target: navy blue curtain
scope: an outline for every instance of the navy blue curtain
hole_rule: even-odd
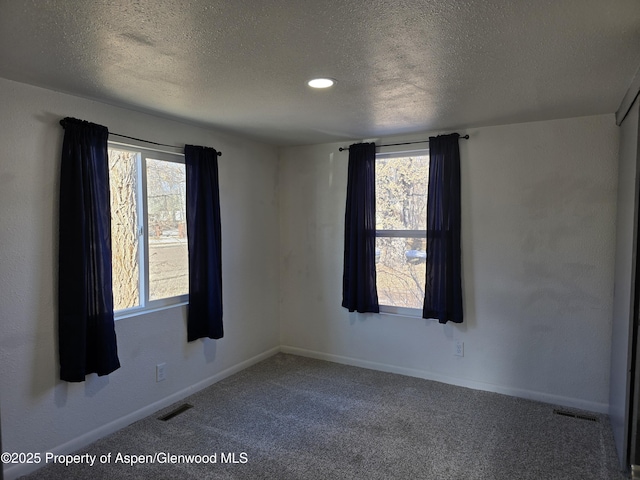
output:
[[[344,262],[343,273],[343,299],[342,306],[350,311],[367,312],[379,312],[379,307],[376,286],[375,247],[375,143],[362,143],[349,146],[348,180],[345,219]]]
[[[60,379],[71,382],[83,382],[87,374],[107,375],[120,367],[114,324],[112,285],[110,193],[107,145],[108,131],[106,127],[71,118],[65,118],[60,122],[64,129],[64,136],[61,163],[59,218],[59,291],[58,312]]]
[[[429,138],[430,159],[427,214],[426,284],[423,311],[423,318],[438,319],[440,323],[452,322],[459,323],[463,322],[461,275],[461,252],[460,241],[461,219],[459,134],[458,133]]]
[[[188,342],[205,337],[216,339],[223,337],[222,306],[221,228],[219,194],[218,159],[217,151],[211,148],[191,145],[185,145],[186,181],[186,189],[187,199],[186,204],[189,268],[189,301],[187,327]]]

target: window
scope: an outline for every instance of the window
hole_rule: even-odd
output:
[[[429,160],[428,149],[409,153],[380,153],[376,155],[376,261],[377,291],[382,312],[421,315],[423,305],[426,269],[426,233],[427,193],[429,173]]]
[[[188,252],[186,230],[186,178],[184,158],[180,155],[121,145],[109,142],[109,168],[111,196],[111,223],[114,310],[120,314],[155,308],[185,302],[188,298]]]

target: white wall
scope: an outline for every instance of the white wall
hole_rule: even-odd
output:
[[[401,316],[350,314],[340,307],[347,154],[337,150],[348,143],[282,148],[279,162],[276,149],[234,136],[0,79],[0,329],[0,409],[2,413],[2,446],[5,451],[68,452],[161,407],[284,346],[288,351],[604,412],[608,409],[616,199],[618,130],[611,115],[466,130],[472,139],[461,140],[463,200],[463,244],[465,323],[460,326]],[[107,125],[112,131],[169,144],[199,143],[221,150],[220,169],[222,213],[225,339],[186,343],[185,310],[177,308],[115,322],[122,368],[107,377],[89,376],[85,383],[71,384],[58,381],[56,334],[57,212],[62,129],[57,121],[68,115]],[[155,364],[167,362],[167,381],[155,383]],[[452,356],[452,339],[465,341],[465,357]],[[425,135],[388,138],[384,142],[424,139]],[[10,479],[29,469],[10,468],[5,472]]]
[[[0,300],[0,402],[2,414],[2,444],[4,451],[19,452],[69,451],[156,410],[206,384],[275,351],[278,346],[278,205],[277,196],[278,162],[276,149],[236,137],[59,93],[0,79]],[[186,342],[185,309],[180,307],[115,322],[121,368],[107,377],[88,376],[85,383],[71,384],[58,381],[56,297],[59,166],[63,130],[58,121],[67,115],[106,125],[111,131],[163,143],[208,145],[223,152],[219,164],[223,236],[224,339]],[[155,382],[155,364],[167,362],[167,381]],[[5,472],[10,479],[30,469],[8,468]]]
[[[612,335],[610,392],[610,417],[619,457],[623,466],[627,467],[627,440],[628,416],[630,412],[629,400],[632,323],[635,280],[638,202],[638,135],[640,108],[640,100],[636,100],[632,106],[620,128],[620,149],[618,183],[616,237],[615,278]]]
[[[606,413],[608,408],[616,202],[618,133],[613,115],[596,116],[465,130],[472,138],[460,141],[462,162],[462,232],[465,322],[460,326],[401,316],[349,313],[341,307],[343,232],[348,153],[337,150],[346,143],[281,149],[280,187],[281,269],[281,340],[285,351],[402,373]],[[465,357],[453,357],[453,339],[465,342]],[[427,139],[427,135],[385,138],[376,143]]]

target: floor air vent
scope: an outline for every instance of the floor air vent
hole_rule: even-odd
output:
[[[598,417],[586,414],[577,413],[565,410],[554,409],[554,414],[578,419],[583,420],[594,422],[598,422]]]
[[[167,421],[179,415],[192,408],[193,408],[193,406],[189,404],[183,404],[172,411],[158,418],[160,419],[158,420]]]

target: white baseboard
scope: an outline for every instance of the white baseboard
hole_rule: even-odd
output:
[[[58,455],[72,453],[102,438],[146,417],[230,376],[280,352],[280,347],[275,347],[226,369],[212,376],[131,413],[73,439],[65,443],[48,450],[48,452]],[[4,480],[14,480],[21,476],[26,475],[45,466],[42,464],[15,464],[4,470]]]
[[[282,352],[302,356],[354,366],[387,372],[400,374],[478,390],[492,392],[535,401],[598,413],[609,414],[609,404],[582,400],[576,398],[566,397],[540,392],[498,385],[443,375],[423,370],[375,362],[349,357],[314,351],[301,348],[282,345],[280,348]]]

